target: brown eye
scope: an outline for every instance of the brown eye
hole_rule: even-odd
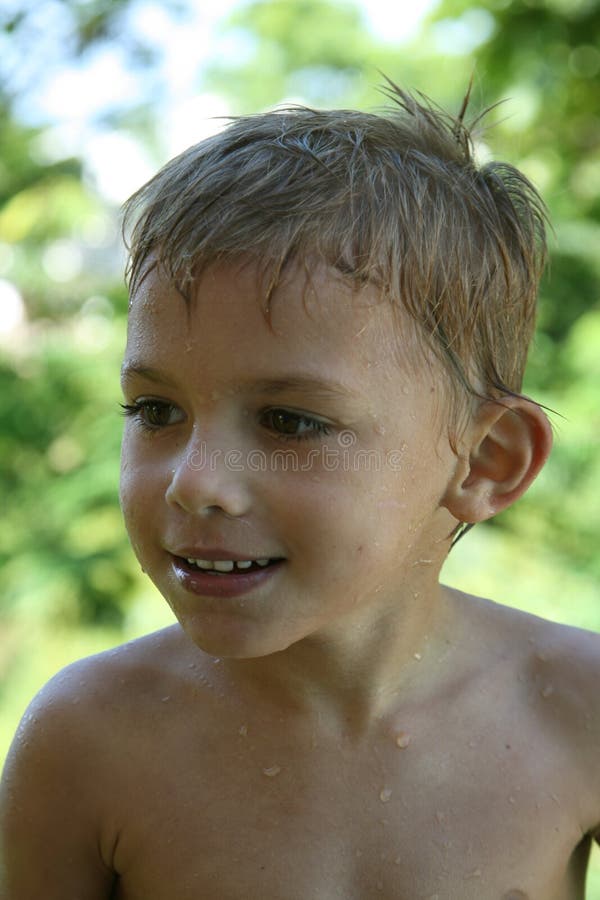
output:
[[[139,400],[131,404],[121,405],[125,416],[131,417],[138,424],[143,428],[150,430],[157,430],[176,423],[182,421],[183,413],[174,405],[165,401],[148,399],[146,400]]]
[[[313,417],[283,409],[267,410],[263,417],[263,424],[269,429],[275,432],[282,437],[299,440],[318,437],[330,433],[330,426]]]
[[[161,427],[169,424],[169,418],[172,408],[170,404],[160,403],[151,401],[144,403],[142,413],[147,423],[154,427]]]
[[[296,434],[300,417],[280,410],[275,410],[269,414],[273,428],[283,434],[294,435]]]

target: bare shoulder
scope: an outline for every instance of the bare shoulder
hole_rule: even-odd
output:
[[[115,761],[127,756],[128,735],[136,730],[133,708],[144,709],[147,695],[158,695],[176,681],[177,648],[181,649],[182,640],[176,629],[170,629],[75,663],[62,670],[41,689],[26,710],[13,741],[0,782],[0,894],[17,898],[43,895],[49,899],[84,895],[92,900],[109,896],[114,877],[113,854],[115,843],[114,788]]]
[[[522,682],[547,702],[543,707],[552,709],[558,728],[563,724],[568,728],[567,735],[579,734],[582,729],[592,737],[600,735],[600,705],[598,693],[600,674],[600,634],[576,627],[554,622],[529,613],[488,600],[477,598],[467,598],[479,626],[475,633],[486,635],[485,642],[503,659],[510,663]],[[557,717],[557,713],[564,717],[564,722]]]
[[[101,725],[104,714],[109,715],[131,701],[139,702],[149,692],[176,677],[176,672],[181,665],[181,650],[187,642],[178,626],[173,626],[94,655],[80,659],[63,668],[40,689],[26,710],[16,736],[22,739],[39,724],[48,727],[53,723],[63,731],[73,725],[85,731],[86,725],[95,730]]]
[[[59,738],[60,752],[63,757],[73,743],[78,745],[87,740],[97,746],[97,733],[106,725],[105,716],[109,716],[131,701],[140,700],[140,694],[160,688],[161,682],[176,677],[171,660],[178,657],[176,650],[182,639],[175,626],[95,655],[81,659],[63,668],[40,689],[25,711],[12,745],[11,756],[34,745],[49,751],[53,740]]]
[[[542,699],[541,710],[545,712],[544,721],[555,737],[565,748],[566,758],[570,759],[580,772],[587,794],[594,805],[596,822],[600,824],[600,696],[598,692],[600,681],[600,634],[583,629],[529,617],[531,632],[531,651],[526,660],[531,682]]]
[[[564,761],[565,779],[578,786],[581,799],[581,814],[591,833],[600,834],[600,695],[598,689],[600,682],[600,634],[583,629],[550,621],[528,613],[490,601],[464,596],[474,628],[471,633],[477,635],[488,660],[496,660],[497,665],[491,667],[497,679],[502,670],[515,688],[516,706],[527,719],[530,726],[537,729],[539,748],[550,746]]]
[[[543,699],[552,699],[569,718],[569,725],[574,726],[577,722],[588,730],[596,724],[600,725],[600,706],[598,702],[597,684],[600,673],[600,634],[573,626],[558,623],[490,601],[479,601],[487,607],[486,613],[496,625],[496,633],[503,636],[502,642],[513,655],[515,663],[521,665],[541,694]]]

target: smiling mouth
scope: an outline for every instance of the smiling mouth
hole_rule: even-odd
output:
[[[283,558],[262,558],[258,560],[235,561],[231,560],[200,560],[180,557],[176,557],[179,561],[191,570],[217,577],[248,574],[263,570],[283,561]]]

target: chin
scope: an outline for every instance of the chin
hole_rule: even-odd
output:
[[[296,642],[298,638],[267,633],[263,623],[243,621],[234,621],[215,623],[207,623],[204,617],[199,622],[199,616],[191,617],[179,614],[177,610],[174,610],[180,624],[189,639],[200,649],[209,655],[227,659],[255,659],[265,657],[283,651]]]

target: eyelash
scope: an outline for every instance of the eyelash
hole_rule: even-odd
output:
[[[283,432],[277,432],[278,439],[285,441],[301,441],[320,438],[331,434],[331,426],[315,418],[281,408],[271,408],[265,412],[261,418],[261,422],[277,414],[296,420],[296,424],[304,423],[311,425],[310,430],[300,434],[287,434]],[[167,423],[159,424],[150,424],[143,418],[151,409],[160,413],[174,409],[172,404],[157,400],[140,400],[130,404],[120,404],[124,417],[130,417],[146,432],[155,433],[163,428],[168,427]],[[275,427],[271,429],[272,431],[276,431]]]
[[[119,404],[125,417],[129,417],[133,419],[137,425],[147,432],[155,433],[167,425],[165,424],[150,423],[144,419],[150,409],[161,411],[167,411],[173,408],[172,404],[156,400],[143,400],[136,401],[132,404]]]
[[[301,434],[289,435],[282,432],[278,432],[278,439],[285,441],[301,441],[320,438],[329,435],[332,429],[331,426],[315,418],[302,414],[279,408],[268,409],[262,419],[272,416],[276,414],[283,415],[290,418],[295,419],[298,425],[300,422],[307,423],[311,426],[310,430]]]

